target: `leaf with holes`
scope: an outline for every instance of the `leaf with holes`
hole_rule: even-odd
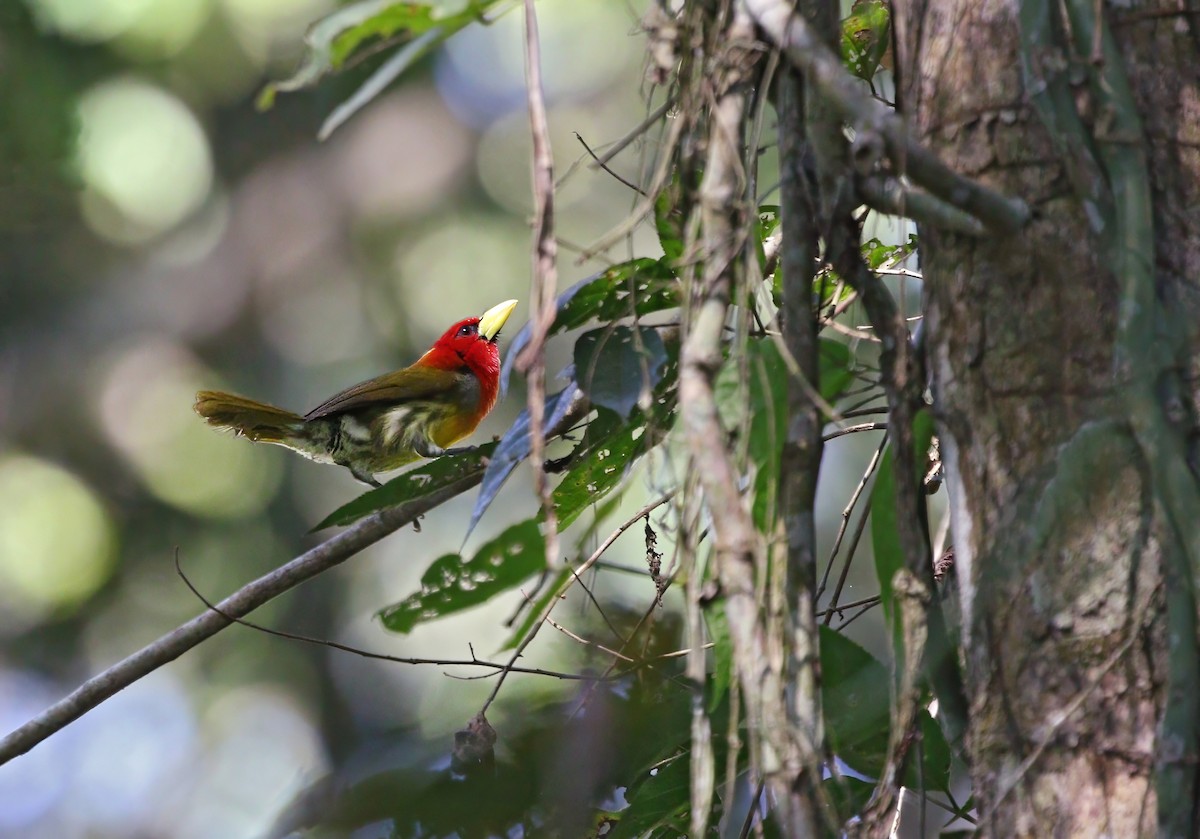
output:
[[[633,328],[621,325],[587,332],[576,341],[574,353],[574,364],[580,385],[594,405],[607,407],[626,419],[644,395],[647,401],[661,377],[661,372],[668,359],[666,348],[657,330],[643,327]]]
[[[563,530],[576,520],[581,513],[613,490],[625,477],[635,461],[659,443],[673,423],[676,397],[674,365],[669,365],[666,374],[654,392],[650,411],[635,409],[627,421],[609,409],[599,408],[587,428],[583,440],[570,456],[572,465],[553,493],[559,529]]]
[[[486,443],[465,454],[438,458],[420,467],[405,472],[390,480],[382,486],[368,491],[334,511],[312,530],[316,531],[327,527],[348,525],[370,514],[420,498],[451,486],[472,474],[484,472],[484,460],[490,456],[495,448],[496,443]]]
[[[842,22],[842,51],[843,61],[854,75],[870,83],[882,63],[890,45],[889,31],[890,25],[890,15],[889,4],[883,0],[854,0],[850,14]]]
[[[469,560],[458,554],[447,554],[435,560],[422,577],[420,590],[401,601],[383,609],[378,614],[389,631],[408,633],[417,625],[485,602],[495,595],[513,588],[545,567],[545,546],[539,523],[535,520],[527,520],[507,529],[499,536],[485,544]]]

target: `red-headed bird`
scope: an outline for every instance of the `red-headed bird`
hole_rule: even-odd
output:
[[[518,302],[510,299],[489,309],[482,317],[467,318],[451,326],[420,359],[410,366],[358,384],[332,397],[304,416],[225,392],[199,391],[194,408],[210,425],[230,429],[252,441],[281,445],[316,461],[346,466],[357,479],[377,487],[373,473],[390,471],[424,457],[435,457],[467,450],[448,448],[474,431],[495,404],[498,395],[500,362],[496,338]]]

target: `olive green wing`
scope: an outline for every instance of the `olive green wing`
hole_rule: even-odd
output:
[[[427,400],[452,393],[460,372],[422,366],[412,366],[402,370],[386,374],[355,385],[337,394],[305,415],[305,420],[313,420],[334,415],[376,407],[384,408],[414,401]]]

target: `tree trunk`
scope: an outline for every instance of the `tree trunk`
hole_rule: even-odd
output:
[[[1077,197],[1063,159],[1028,96],[1022,79],[1017,2],[928,1],[894,4],[901,106],[917,136],[954,169],[1031,203],[1036,219],[1017,236],[976,239],[921,230],[936,414],[950,493],[971,717],[968,740],[982,829],[986,835],[1124,837],[1156,832],[1155,772],[1157,731],[1168,691],[1163,547],[1172,539],[1134,437],[1104,433],[1118,396],[1114,375],[1119,289],[1105,252],[1111,232],[1096,232],[1094,214]],[[1189,325],[1183,349],[1166,346],[1188,366],[1186,427],[1195,430],[1198,370],[1194,324],[1200,323],[1200,19],[1173,1],[1106,10],[1144,123],[1154,210],[1156,278],[1165,310]],[[1071,89],[1086,126],[1101,124],[1084,85]]]

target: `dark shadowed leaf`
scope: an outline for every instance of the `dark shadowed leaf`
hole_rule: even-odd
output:
[[[690,762],[684,753],[667,764],[657,767],[635,790],[629,807],[619,814],[620,820],[609,835],[614,839],[630,839],[647,835],[647,831],[656,831],[653,836],[686,836],[687,822],[687,812],[690,795]]]
[[[893,464],[893,448],[890,442],[880,462],[871,498],[871,521],[872,541],[876,571],[880,586],[880,595],[885,614],[890,622],[893,612],[893,577],[898,570],[904,567],[904,556],[900,545],[895,504],[896,494]],[[928,410],[922,410],[916,416],[913,426],[914,452],[918,465],[924,464],[933,433],[932,415]]]
[[[469,560],[458,554],[447,554],[435,560],[422,576],[421,589],[404,600],[380,610],[379,615],[385,626],[392,631],[407,633],[416,625],[483,603],[495,595],[512,588],[545,568],[544,542],[538,521],[528,520],[508,528],[501,535],[485,544]]]
[[[464,538],[464,542],[494,499],[500,488],[518,465],[530,455],[532,439],[529,413],[526,407],[499,442],[489,460]],[[545,402],[544,428],[553,428],[562,420],[579,391],[573,379],[563,390],[548,397]]]
[[[887,667],[854,642],[835,630],[822,626],[820,630],[820,656],[822,680],[822,699],[829,742],[835,754],[857,772],[876,779],[881,774],[886,758],[890,725],[889,672]],[[918,713],[922,735],[921,750],[923,761],[918,765],[916,751],[911,752],[904,778],[906,785],[917,787],[922,781],[926,789],[946,790],[949,782],[950,750],[939,727],[925,710]]]
[[[674,422],[675,400],[675,368],[671,365],[655,390],[650,410],[635,409],[627,421],[611,410],[599,408],[589,423],[583,439],[571,456],[571,466],[553,494],[560,530],[565,529],[586,509],[598,501],[620,484],[636,460],[659,443]]]
[[[833,752],[858,772],[876,778],[885,760],[890,719],[889,676],[887,668],[856,643],[835,630],[822,626],[820,630],[820,650],[822,699],[828,736]]]
[[[560,294],[556,303],[557,315],[549,334],[554,334],[582,326],[594,319],[607,322],[636,315],[643,315],[679,306],[678,285],[666,260],[639,258],[614,266],[581,281]],[[532,332],[531,325],[527,323],[512,340],[503,365],[501,376],[502,393],[506,389],[515,360],[528,343]]]
[[[574,351],[574,364],[580,385],[594,405],[610,408],[623,418],[627,418],[644,392],[648,396],[661,378],[661,371],[667,360],[667,352],[657,329],[617,325],[610,328],[588,331],[577,340]]]
[[[431,494],[455,483],[471,474],[484,471],[483,459],[490,456],[495,448],[496,443],[486,443],[467,454],[438,458],[421,467],[409,470],[390,480],[381,487],[368,491],[334,511],[315,527],[314,531],[333,526],[345,526],[367,515]]]

